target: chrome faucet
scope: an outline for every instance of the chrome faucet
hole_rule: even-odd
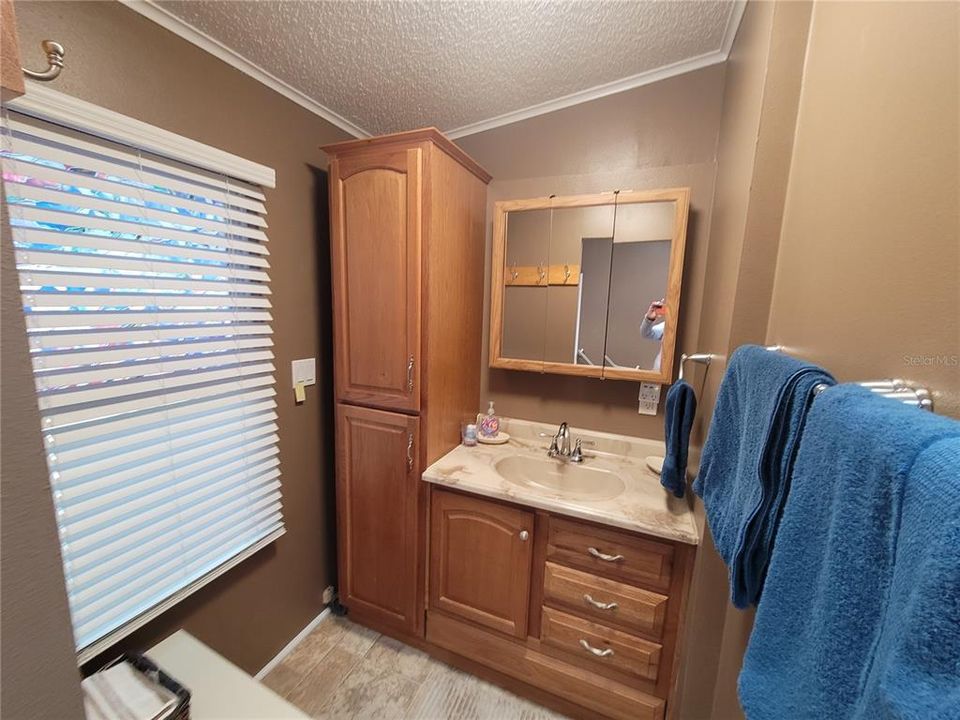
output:
[[[568,423],[564,421],[560,425],[556,434],[552,435],[545,433],[540,433],[541,437],[551,437],[551,443],[547,451],[547,455],[553,458],[558,457],[562,459],[569,459],[569,461],[578,464],[583,462],[585,458],[582,451],[582,440],[578,438],[571,450],[571,444],[572,436],[569,429]],[[589,442],[586,444],[593,444]]]
[[[550,449],[548,450],[548,454],[552,457],[558,456],[563,457],[570,457],[571,453],[570,442],[571,438],[567,421],[561,423],[557,432],[553,439]]]

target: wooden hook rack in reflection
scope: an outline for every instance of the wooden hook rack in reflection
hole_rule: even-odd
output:
[[[507,265],[504,272],[505,285],[510,286],[575,286],[579,284],[580,264],[555,264],[553,265],[539,265],[529,266]]]

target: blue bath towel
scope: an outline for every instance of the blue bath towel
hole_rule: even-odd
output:
[[[871,663],[864,691],[855,714],[857,718],[893,717],[943,720],[960,718],[960,437],[938,441],[922,452],[908,474],[903,500],[892,583],[881,631]]]
[[[817,384],[834,384],[833,378],[817,366],[754,345],[746,345],[737,349],[731,357],[720,388],[694,489],[703,499],[714,544],[729,568],[732,602],[739,608],[756,603],[760,596],[783,505],[788,494],[791,469],[802,427]]]
[[[739,681],[740,701],[749,720],[913,718],[927,720],[960,719],[960,454],[960,423],[924,412],[851,385],[829,389],[817,398],[810,412],[796,460],[792,482]]]
[[[683,497],[686,485],[686,474],[690,434],[696,411],[697,402],[693,388],[685,380],[679,379],[669,390],[666,397],[665,420],[665,442],[666,450],[661,473],[661,485],[677,497]]]

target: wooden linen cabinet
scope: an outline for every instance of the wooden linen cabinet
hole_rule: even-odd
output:
[[[438,131],[432,128],[323,147],[330,158],[330,199],[336,415],[338,554],[340,600],[355,621],[380,629],[423,637],[424,631],[427,524],[427,489],[420,479],[421,471],[460,442],[460,424],[478,410],[486,191],[490,175]]]

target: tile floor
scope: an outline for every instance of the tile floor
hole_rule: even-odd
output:
[[[328,616],[263,680],[266,685],[311,716],[324,719],[369,718],[385,720],[562,720],[562,716],[444,664],[415,649],[344,619]]]

